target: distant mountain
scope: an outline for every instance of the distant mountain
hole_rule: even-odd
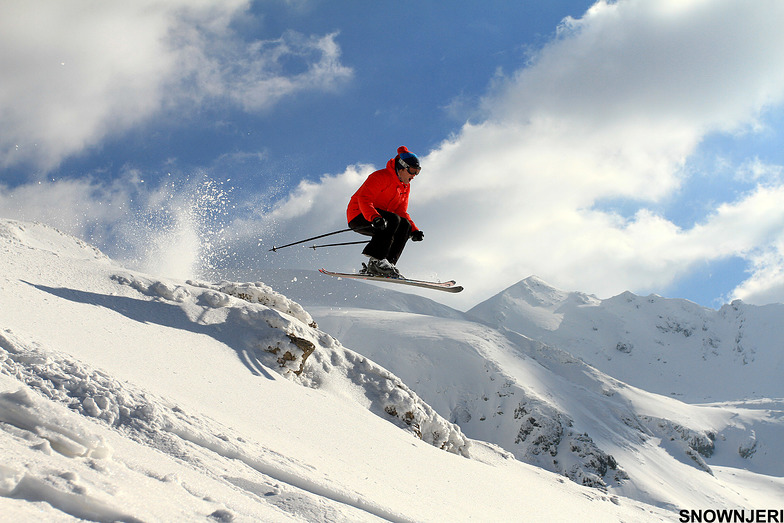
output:
[[[753,306],[736,301],[715,311],[682,299],[668,299],[655,295],[640,297],[629,292],[604,300],[583,293],[558,290],[536,277],[530,277],[512,286],[468,311],[469,315],[495,327],[508,329],[564,350],[617,379],[649,391],[676,397],[688,402],[724,401],[784,396],[781,375],[784,368],[784,305]]]

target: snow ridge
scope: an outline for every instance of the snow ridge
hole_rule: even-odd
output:
[[[287,298],[260,282],[249,283],[221,282],[217,284],[189,281],[184,285],[175,286],[137,276],[115,275],[112,279],[150,296],[177,303],[189,302],[200,305],[199,318],[193,318],[196,322],[218,328],[224,332],[236,330],[243,333],[241,340],[235,340],[235,344],[241,346],[244,359],[255,371],[261,373],[264,367],[274,368],[284,376],[312,388],[335,387],[332,381],[341,380],[361,389],[372,411],[380,416],[395,419],[399,426],[408,430],[421,439],[439,448],[468,457],[470,444],[457,426],[441,417],[398,378],[373,362],[347,349],[331,336],[317,329],[317,324],[301,305]]]

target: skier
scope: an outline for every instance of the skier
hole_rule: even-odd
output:
[[[371,173],[355,194],[351,197],[347,210],[348,225],[354,231],[372,237],[362,253],[370,259],[366,265],[364,262],[360,274],[398,278],[404,278],[395,266],[409,238],[413,241],[423,241],[424,233],[418,229],[408,213],[410,183],[421,170],[419,159],[404,146],[397,148],[398,155],[387,162],[386,168]]]

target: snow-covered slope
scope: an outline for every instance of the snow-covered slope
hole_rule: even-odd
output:
[[[772,500],[784,494],[784,467],[780,459],[784,437],[781,399],[773,399],[753,404],[697,406],[644,391],[618,381],[560,350],[512,332],[502,332],[479,323],[414,314],[314,307],[309,309],[323,328],[398,375],[442,415],[459,424],[466,436],[500,445],[520,460],[563,474],[577,482],[666,507],[715,506],[719,499],[723,507],[753,505],[757,495],[744,482],[761,482],[769,485],[760,499]]]
[[[0,220],[0,513],[11,521],[456,521],[542,521],[586,519],[597,521],[659,521],[672,517],[662,509],[581,486],[518,460],[494,445],[468,439],[460,427],[444,418],[403,380],[368,357],[350,349],[314,325],[309,311],[263,284],[184,282],[156,278],[124,269],[88,245],[43,225]],[[434,372],[470,375],[472,364],[447,356],[431,363]],[[449,319],[459,331],[470,328],[459,320]],[[769,496],[769,487],[757,496]]]
[[[667,299],[654,295],[642,297],[627,292],[604,301],[578,292],[566,292],[555,289],[539,279],[531,276],[470,310],[469,314],[495,327],[503,327],[560,348],[620,380],[652,392],[673,396],[688,402],[727,401],[743,399],[784,397],[784,389],[781,378],[784,366],[784,305],[753,306],[736,301],[715,311],[685,300]]]

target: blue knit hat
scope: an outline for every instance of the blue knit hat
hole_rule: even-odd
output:
[[[397,159],[398,169],[412,168],[421,169],[419,158],[414,154],[409,151],[406,146],[402,146],[397,149],[398,154]]]

